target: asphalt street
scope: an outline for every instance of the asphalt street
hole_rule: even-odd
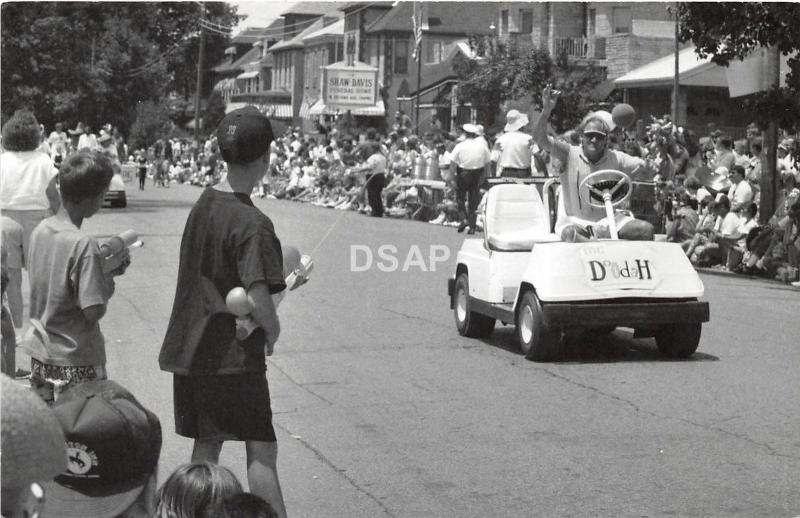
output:
[[[463,236],[451,228],[404,220],[380,219],[285,201],[256,199],[255,203],[273,219],[280,240],[314,256],[315,268],[310,283],[288,296],[279,310],[283,332],[267,368],[279,446],[279,470],[290,517],[643,517],[647,516],[792,517],[800,515],[800,328],[800,291],[776,283],[743,278],[703,275],[712,321],[704,326],[699,351],[688,361],[662,361],[651,339],[635,340],[623,329],[594,345],[573,339],[558,363],[538,364],[525,360],[517,350],[513,328],[498,327],[489,340],[466,339],[457,334],[445,289]],[[158,370],[157,358],[172,306],[181,234],[189,209],[202,190],[192,186],[148,187],[146,191],[130,190],[127,209],[106,209],[83,224],[86,231],[102,237],[131,228],[139,232],[146,245],[132,252],[132,266],[120,280],[101,326],[107,339],[109,376],[123,384],[160,417],[165,437],[160,464],[160,481],[190,456],[191,442],[174,434],[171,375]],[[227,444],[221,459],[245,482],[243,444]],[[383,254],[396,260],[397,268],[377,255],[380,245],[394,245]],[[373,264],[367,269],[367,249],[373,254]]]

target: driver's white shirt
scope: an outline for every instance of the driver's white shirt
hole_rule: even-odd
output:
[[[605,210],[601,208],[594,208],[579,198],[579,185],[589,174],[601,170],[608,169],[617,170],[630,175],[638,168],[645,165],[644,159],[631,156],[621,151],[607,149],[602,157],[595,163],[590,162],[583,153],[582,146],[569,146],[569,152],[563,166],[563,170],[560,176],[565,215],[577,220],[585,220],[591,222],[597,222],[606,216]],[[557,227],[563,227],[565,223],[560,218]]]

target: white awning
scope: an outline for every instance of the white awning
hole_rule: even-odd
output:
[[[355,107],[348,110],[352,113],[351,114],[355,116],[384,116],[386,112],[384,102],[379,99],[375,105],[364,107]],[[334,108],[326,105],[322,99],[319,99],[308,111],[308,115],[311,116],[327,115],[344,114],[348,109]]]
[[[695,52],[695,47],[691,46],[679,51],[679,74],[681,86],[728,87],[725,68],[711,62],[711,57],[699,58]],[[616,88],[671,87],[674,79],[675,59],[674,53],[633,70],[614,81]]]
[[[292,106],[289,104],[266,104],[242,102],[230,102],[226,107],[226,113],[247,106],[254,106],[269,117],[277,119],[292,119],[293,115]]]
[[[240,74],[235,78],[239,79],[246,79],[253,78],[257,76],[258,76],[258,71],[247,71],[249,72],[244,72]]]

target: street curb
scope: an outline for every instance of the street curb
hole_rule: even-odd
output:
[[[717,276],[734,278],[738,278],[764,282],[784,286],[791,289],[796,289],[790,284],[773,279],[752,275],[747,275],[728,271],[724,271],[710,268],[695,267],[695,270],[699,273]]]

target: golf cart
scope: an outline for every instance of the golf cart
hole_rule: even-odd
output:
[[[515,325],[520,347],[527,358],[536,361],[557,360],[565,331],[583,331],[590,335],[606,334],[621,326],[635,329],[635,337],[654,337],[661,354],[672,359],[692,356],[698,347],[702,323],[709,320],[708,303],[697,300],[705,292],[701,281],[679,244],[654,241],[619,241],[614,215],[615,208],[627,200],[632,190],[631,177],[617,170],[602,170],[587,176],[578,188],[581,201],[606,210],[611,238],[580,242],[562,242],[555,230],[554,213],[564,214],[563,201],[559,199],[557,179],[550,179],[542,186],[543,196],[532,184],[514,183],[497,185],[489,189],[484,210],[484,238],[465,239],[458,253],[455,276],[448,280],[448,293],[458,332],[467,337],[489,337],[498,321]],[[559,210],[551,210],[550,203],[554,200]]]

